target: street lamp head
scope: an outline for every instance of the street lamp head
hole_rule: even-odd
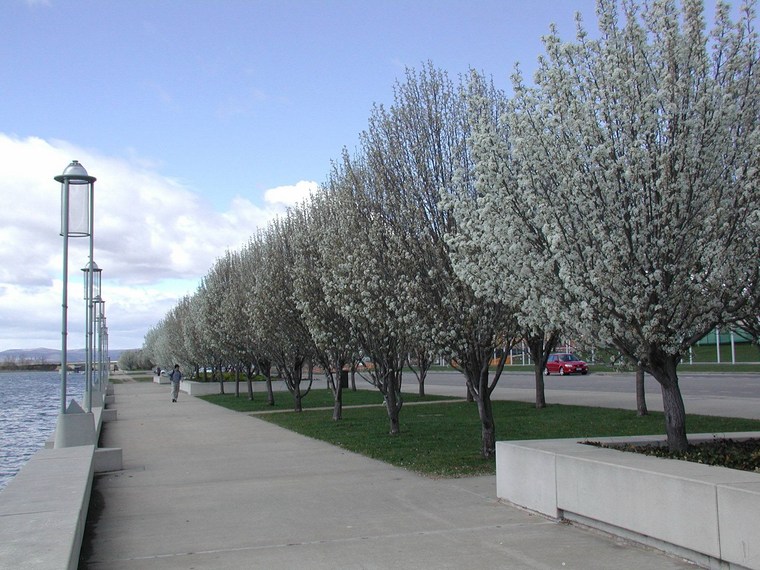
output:
[[[61,183],[61,235],[67,237],[83,237],[90,236],[92,232],[92,217],[91,212],[93,188],[96,178],[88,175],[86,170],[78,161],[73,160],[66,168],[62,174],[54,177],[55,180]]]
[[[99,295],[94,297],[93,303],[95,310],[95,322],[98,322],[102,324],[105,320],[105,300]]]
[[[101,277],[102,269],[99,268],[96,262],[92,261],[87,264],[82,270],[84,274],[84,299],[86,300],[90,299],[91,294],[93,299],[100,297],[101,289]],[[92,279],[92,284],[90,284],[90,279]]]
[[[55,180],[62,183],[67,180],[71,184],[88,184],[94,182],[96,178],[88,175],[86,169],[77,160],[73,160],[64,170],[63,174],[54,177]]]

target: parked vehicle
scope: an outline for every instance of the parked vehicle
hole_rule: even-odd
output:
[[[549,375],[552,373],[557,373],[561,375],[576,373],[584,375],[588,373],[588,364],[571,353],[552,353],[548,358],[545,369],[545,375]]]

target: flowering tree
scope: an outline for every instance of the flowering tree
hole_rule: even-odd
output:
[[[221,336],[216,326],[218,319],[217,311],[218,291],[209,282],[209,273],[202,280],[193,298],[193,302],[191,306],[191,312],[196,330],[199,336],[200,355],[204,380],[216,381],[220,375],[225,360],[224,348],[221,342]],[[220,389],[223,393],[223,384]]]
[[[266,344],[262,334],[263,329],[257,320],[260,316],[260,312],[255,309],[260,301],[256,294],[256,286],[264,266],[263,261],[264,242],[263,233],[251,237],[246,245],[241,250],[238,267],[239,290],[242,303],[242,316],[243,325],[237,341],[245,352],[244,361],[251,364],[247,370],[249,394],[249,398],[253,397],[252,377],[254,368],[257,373],[264,376],[266,383],[268,405],[274,406],[275,402],[271,374],[271,358],[266,350]]]
[[[546,230],[563,293],[573,301],[566,306],[567,323],[617,347],[656,378],[662,389],[669,447],[678,451],[687,445],[685,413],[676,370],[684,352],[716,325],[746,314],[757,297],[760,201],[757,185],[760,133],[757,64],[757,39],[752,26],[753,10],[746,10],[736,24],[730,21],[726,5],[719,4],[712,35],[705,34],[701,1],[684,0],[680,13],[672,0],[656,0],[641,10],[632,2],[624,2],[622,15],[612,0],[598,3],[600,39],[591,41],[579,22],[576,43],[563,43],[554,30],[545,40],[546,56],[540,60],[535,89],[527,89],[517,77],[512,131],[513,153],[525,169],[517,183],[530,186],[535,196],[534,224]]]
[[[166,348],[165,339],[163,332],[163,324],[166,320],[166,315],[146,333],[144,340],[142,349],[144,353],[148,354],[150,360],[161,368],[163,368],[165,362],[171,361],[167,354],[168,352]]]
[[[469,125],[465,91],[448,80],[446,73],[428,64],[418,71],[407,70],[405,81],[396,85],[394,103],[388,110],[378,106],[371,116],[368,130],[363,135],[363,145],[371,178],[378,181],[390,198],[388,204],[393,213],[389,220],[394,232],[405,237],[400,243],[406,256],[416,263],[412,266],[419,291],[413,301],[415,320],[408,324],[409,348],[424,354],[437,353],[447,355],[458,370],[463,373],[468,392],[477,402],[482,428],[482,456],[491,457],[495,449],[495,427],[490,397],[500,376],[502,366],[517,333],[513,307],[504,299],[488,299],[476,296],[472,286],[454,272],[445,235],[457,234],[458,228],[453,216],[441,206],[451,194],[471,193],[471,160],[468,144]],[[485,80],[479,84],[482,96],[493,95],[493,88]],[[497,353],[501,356],[496,373],[492,375],[489,366]]]
[[[182,349],[184,356],[180,361],[185,369],[197,372],[201,366],[205,367],[208,362],[203,344],[204,342],[202,327],[195,308],[198,293],[197,292],[191,296],[185,296],[177,306],[180,325],[180,330],[182,341]]]
[[[760,345],[760,316],[755,316],[754,318],[750,317],[745,318],[739,322],[739,326],[745,331],[752,335],[755,344]]]
[[[417,321],[415,309],[421,290],[405,234],[397,232],[391,220],[399,211],[392,205],[395,198],[370,173],[361,157],[352,160],[345,152],[343,160],[332,172],[326,187],[334,215],[328,222],[329,230],[322,233],[319,245],[324,272],[318,274],[327,303],[337,310],[350,325],[351,342],[370,359],[369,380],[383,395],[389,419],[391,435],[400,433],[399,416],[402,405],[401,394],[401,376],[408,349],[409,329]]]
[[[285,217],[274,220],[262,235],[260,265],[252,293],[256,301],[249,306],[261,339],[263,351],[276,366],[281,377],[294,399],[294,410],[302,411],[302,398],[306,396],[311,388],[311,382],[304,392],[301,386],[304,365],[313,354],[313,342],[297,304],[293,282],[297,265],[293,237],[298,230],[293,215],[289,214]]]
[[[203,279],[196,294],[193,306],[202,336],[202,344],[204,356],[204,363],[212,367],[212,380],[218,380],[221,394],[224,394],[224,379],[223,370],[230,362],[231,345],[222,308],[228,302],[231,285],[229,266],[223,258],[216,262],[209,272]]]
[[[144,346],[152,361],[166,369],[172,368],[176,364],[180,364],[184,370],[193,370],[197,368],[197,361],[193,352],[188,349],[187,336],[188,330],[192,325],[191,307],[192,301],[190,296],[184,296],[164,317],[159,323],[149,331],[145,338]]]
[[[534,219],[536,204],[532,187],[541,181],[534,179],[528,184],[517,184],[522,173],[521,166],[512,153],[509,104],[503,94],[487,88],[484,78],[472,71],[467,93],[471,156],[474,163],[469,184],[459,184],[456,192],[445,202],[457,220],[456,231],[447,235],[453,267],[462,280],[467,281],[479,297],[492,300],[510,299],[523,337],[529,348],[534,367],[537,409],[546,406],[543,375],[548,357],[558,342],[561,328],[558,316],[563,312],[562,296],[558,294],[557,266],[552,260],[552,247],[545,228]]]
[[[329,273],[319,245],[324,241],[325,232],[329,233],[335,230],[334,222],[338,217],[334,204],[323,191],[311,197],[306,204],[293,210],[292,216],[298,229],[293,236],[296,267],[293,283],[296,303],[313,341],[314,357],[323,370],[334,399],[333,420],[342,420],[342,389],[341,376],[346,368],[355,360],[358,351],[351,333],[351,324],[348,318],[335,306],[327,302],[322,281],[315,276]]]
[[[224,329],[224,337],[229,357],[230,364],[235,366],[236,374],[236,396],[239,396],[239,381],[241,372],[245,372],[248,386],[248,400],[253,399],[253,376],[256,370],[256,357],[254,337],[250,329],[250,324],[245,310],[246,300],[249,295],[249,278],[244,269],[242,252],[233,252],[227,251],[224,256],[217,261],[217,266],[224,266],[219,268],[219,273],[225,276],[226,287],[219,310],[221,325]]]

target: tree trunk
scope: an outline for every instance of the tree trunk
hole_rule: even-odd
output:
[[[293,392],[294,400],[294,410],[297,412],[302,412],[303,408],[302,407],[302,397],[300,387],[300,379],[294,383],[294,388]]]
[[[418,383],[419,387],[418,394],[420,398],[424,398],[425,396],[425,378],[426,374],[425,372],[421,372],[420,376],[418,379]]]
[[[665,411],[666,431],[668,444],[670,451],[686,451],[688,444],[685,422],[685,409],[680,390],[676,382],[675,384],[662,385],[663,405]]]
[[[425,394],[425,382],[427,373],[431,366],[431,360],[425,351],[416,351],[417,363],[417,368],[412,364],[411,360],[407,360],[408,367],[412,370],[418,382],[418,394],[420,398],[424,398]]]
[[[339,378],[335,389],[333,414],[332,418],[334,421],[338,421],[342,419],[342,386],[341,379]]]
[[[645,386],[645,372],[642,366],[638,365],[636,373],[636,392],[637,414],[639,417],[648,415],[648,411],[646,403]]]
[[[478,402],[478,406],[481,423],[482,443],[481,454],[484,459],[489,459],[495,456],[495,424],[493,418],[493,411],[490,397],[487,393],[482,395]]]
[[[543,364],[534,360],[535,391],[535,407],[538,409],[542,409],[546,407],[545,389]]]
[[[251,401],[254,399],[253,384],[253,366],[248,363],[246,372],[247,378],[248,396],[248,400]]]
[[[266,379],[267,397],[267,405],[271,406],[275,405],[274,395],[273,391],[271,375],[271,366],[268,362],[264,362],[260,367],[261,371],[264,375]]]
[[[482,440],[481,447],[481,454],[484,459],[489,459],[495,456],[495,425],[489,387],[489,369],[485,368],[480,374],[477,403],[481,425]]]
[[[680,389],[676,369],[680,358],[676,355],[668,355],[658,351],[652,351],[656,353],[650,358],[649,371],[661,385],[668,445],[670,451],[685,451],[688,445],[685,416],[685,408]]]
[[[390,424],[390,435],[398,435],[400,432],[400,423],[399,419],[401,406],[399,384],[399,380],[396,371],[390,371],[385,373],[389,376],[385,384],[385,394],[384,392],[386,406]]]
[[[544,370],[549,355],[554,349],[559,339],[559,331],[552,331],[547,338],[545,332],[538,334],[530,334],[526,335],[526,340],[534,365],[535,389],[536,391],[535,404],[536,409],[542,409],[546,407],[545,387],[544,378]]]
[[[546,407],[544,375],[545,358],[544,357],[544,336],[543,335],[535,335],[527,336],[526,340],[533,363],[534,369],[535,399],[535,408],[542,409]]]
[[[390,424],[390,435],[397,435],[400,433],[399,410],[395,389],[389,389],[386,395],[386,406]]]
[[[329,364],[325,372],[328,386],[333,396],[334,400],[333,415],[332,417],[333,421],[340,421],[342,418],[342,399],[344,374],[347,382],[349,371],[343,370],[344,366],[344,361],[338,357],[331,367]]]
[[[240,365],[237,365],[235,371],[235,397],[239,399],[240,393]]]

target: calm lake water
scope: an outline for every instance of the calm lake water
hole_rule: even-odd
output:
[[[0,491],[6,487],[9,482],[34,453],[41,449],[54,432],[61,406],[60,372],[23,372],[0,372]],[[83,406],[84,374],[71,374],[67,374],[67,403],[74,399]]]

